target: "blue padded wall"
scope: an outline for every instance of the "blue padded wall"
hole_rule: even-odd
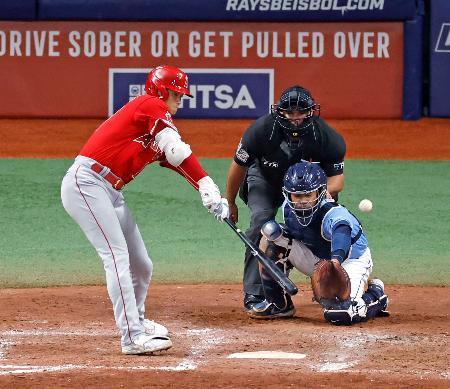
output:
[[[37,18],[37,0],[4,0],[0,2],[0,20],[32,20]]]

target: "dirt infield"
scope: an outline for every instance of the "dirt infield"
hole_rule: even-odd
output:
[[[450,160],[450,119],[426,119],[415,121],[387,120],[332,120],[328,122],[342,133],[347,143],[347,159],[446,160]],[[74,158],[86,140],[101,121],[93,119],[52,120],[38,119],[21,120],[17,119],[0,119],[0,136],[2,140],[0,148],[0,157],[37,158]],[[199,157],[227,158],[232,156],[243,132],[252,121],[246,120],[176,120],[175,122],[187,142],[191,144],[193,150]]]
[[[186,388],[209,387],[359,387],[372,383],[378,387],[393,385],[397,387],[448,387],[450,376],[449,361],[450,346],[448,338],[448,309],[450,302],[448,288],[418,288],[403,286],[388,286],[387,291],[391,298],[391,318],[381,318],[351,327],[334,327],[324,322],[319,305],[311,302],[310,286],[302,285],[300,293],[293,299],[297,309],[295,318],[275,321],[254,321],[241,312],[241,285],[158,285],[151,288],[146,310],[153,318],[169,327],[174,344],[173,348],[154,356],[125,356],[120,353],[119,341],[105,287],[83,287],[13,290],[3,290],[0,296],[0,387],[182,387]],[[304,359],[231,359],[229,354],[258,351],[279,351],[303,354]]]

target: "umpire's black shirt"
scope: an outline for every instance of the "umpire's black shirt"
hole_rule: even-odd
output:
[[[318,162],[328,177],[338,175],[343,173],[346,146],[343,137],[319,117],[311,117],[312,125],[308,127],[308,132],[301,137],[299,143],[295,145],[290,145],[282,129],[275,121],[270,113],[258,119],[246,130],[236,151],[234,160],[238,165],[256,168],[271,183],[281,188],[284,174],[291,165],[301,161]]]

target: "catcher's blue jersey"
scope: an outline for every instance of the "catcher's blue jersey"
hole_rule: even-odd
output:
[[[295,239],[300,241],[308,247],[316,257],[323,259],[331,259],[332,246],[331,242],[332,238],[332,232],[335,227],[342,224],[348,225],[351,229],[352,244],[349,253],[348,258],[359,258],[368,247],[367,239],[362,230],[362,226],[358,219],[343,206],[338,204],[331,200],[326,199],[321,202],[320,207],[315,214],[311,223],[306,227],[301,225],[298,221],[293,210],[289,206],[286,202],[283,205],[283,214],[287,232]]]

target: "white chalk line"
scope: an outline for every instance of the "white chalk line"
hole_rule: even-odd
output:
[[[99,330],[89,329],[81,330],[59,329],[54,330],[52,329],[44,330],[46,329],[39,329],[35,330],[9,330],[0,332],[0,336],[19,337],[47,336],[49,337],[54,336],[82,336],[105,337],[109,337],[117,335],[116,331],[112,330]]]
[[[66,365],[45,365],[41,366],[37,365],[0,365],[0,376],[4,375],[25,374],[45,373],[54,372],[61,372],[71,370],[85,370],[89,371],[96,370],[122,370],[131,371],[136,370],[140,371],[163,370],[179,371],[183,370],[175,367],[171,367],[139,366],[114,366],[98,365],[94,366],[88,365],[76,365],[68,364]]]
[[[49,366],[42,366],[20,365],[0,365],[0,375],[23,374],[35,373],[52,372],[58,372],[67,370],[82,369],[86,367],[82,365],[71,365]]]
[[[218,334],[222,331],[207,328],[189,329],[185,334],[178,335],[199,338],[193,340],[188,357],[184,358],[175,366],[135,366],[131,367],[123,366],[103,366],[77,365],[69,364],[56,366],[50,365],[39,366],[29,365],[22,365],[0,364],[0,375],[23,374],[29,374],[51,372],[58,372],[70,370],[95,370],[102,369],[125,370],[151,370],[180,371],[193,370],[197,368],[199,364],[203,362],[209,349],[217,344],[226,343],[226,337]],[[58,330],[12,330],[0,332],[0,335],[7,336],[18,339],[23,338],[41,336],[115,336],[115,331],[69,330]],[[5,360],[5,356],[10,346],[18,343],[7,340],[0,342],[0,360]]]

